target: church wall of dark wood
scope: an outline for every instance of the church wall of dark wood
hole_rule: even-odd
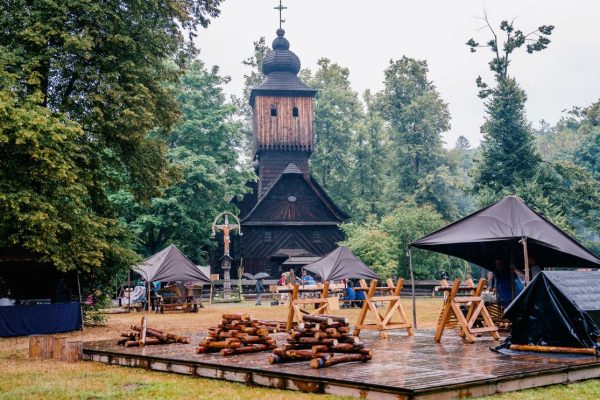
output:
[[[309,175],[309,168],[308,161],[311,153],[306,152],[284,152],[278,151],[276,152],[264,152],[259,155],[259,169],[258,173],[259,177],[258,190],[258,197],[262,197],[290,163],[294,163],[304,174]]]
[[[266,197],[257,207],[248,218],[248,222],[252,221],[271,222],[340,222],[325,205],[322,200],[318,197],[303,176],[299,174],[285,174],[278,181]]]

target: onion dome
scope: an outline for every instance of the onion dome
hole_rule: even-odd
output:
[[[262,71],[265,76],[264,81],[258,86],[252,89],[250,99],[250,105],[254,105],[255,95],[272,96],[315,96],[316,90],[309,87],[297,77],[301,67],[301,62],[297,55],[290,51],[290,43],[284,36],[285,32],[282,28],[276,31],[277,37],[273,40],[272,49],[264,58],[262,67]]]
[[[299,58],[293,52],[289,50],[290,45],[288,40],[284,37],[285,31],[282,29],[277,29],[277,37],[273,42],[272,46],[273,50],[267,54],[263,61],[262,70],[265,75],[268,75],[273,72],[289,72],[297,75],[300,70],[301,64]]]

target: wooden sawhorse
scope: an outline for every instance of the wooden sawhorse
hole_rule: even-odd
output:
[[[456,279],[451,287],[441,289],[447,291],[449,295],[445,298],[443,308],[438,323],[434,339],[436,342],[440,342],[445,327],[448,326],[452,319],[456,318],[458,325],[461,329],[460,336],[464,338],[470,343],[475,342],[475,335],[482,333],[491,333],[494,340],[499,340],[498,328],[494,324],[490,315],[481,297],[481,293],[486,284],[485,279],[481,279],[476,287],[460,287],[461,279]],[[480,316],[484,327],[473,328],[473,326]],[[460,306],[470,303],[466,316],[461,310]],[[462,296],[458,296],[459,291],[469,291],[472,292]]]
[[[354,336],[359,336],[361,330],[378,330],[381,338],[388,338],[387,331],[393,329],[406,329],[409,336],[413,336],[413,328],[411,323],[408,319],[400,301],[400,293],[404,284],[404,279],[400,278],[395,286],[391,279],[386,280],[387,286],[381,287],[377,287],[377,280],[372,280],[367,292],[357,321],[355,325]],[[380,313],[375,304],[377,302],[389,303],[384,316]],[[365,319],[369,310],[373,313],[376,321],[369,323],[365,323]],[[383,291],[388,293],[387,295],[375,296],[375,291]],[[400,316],[400,321],[391,321],[396,313]],[[366,284],[364,280],[360,280],[363,291],[366,287]]]
[[[324,282],[321,293],[321,297],[317,298],[298,299],[299,286],[298,284],[294,284],[289,301],[289,309],[286,327],[286,331],[291,331],[295,319],[297,323],[302,323],[302,314],[315,315],[325,314],[326,311],[331,310],[339,309],[339,299],[336,297],[329,297],[329,282]],[[308,304],[316,305],[315,309],[311,311],[308,311],[300,307]]]

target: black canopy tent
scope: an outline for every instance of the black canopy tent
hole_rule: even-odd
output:
[[[177,281],[192,281],[210,284],[211,282],[209,274],[206,270],[196,265],[191,261],[174,245],[171,245],[143,261],[139,264],[130,268],[140,274],[144,280],[148,283],[148,301],[150,296],[150,283],[154,282]]]
[[[412,265],[411,248],[415,247],[457,257],[476,264],[491,271],[495,270],[494,259],[499,257],[509,259],[513,265],[524,268],[527,282],[529,278],[528,256],[535,257],[538,264],[544,267],[566,267],[573,268],[600,267],[600,259],[594,254],[542,216],[530,208],[517,196],[508,196],[499,201],[409,244],[409,262],[412,279]],[[416,318],[413,306],[413,318]],[[414,285],[413,287],[413,304],[414,302]]]
[[[377,275],[359,259],[345,246],[340,246],[320,259],[303,267],[307,271],[320,276],[323,282],[344,279],[379,279]]]
[[[511,336],[504,342],[507,347],[512,344],[540,346],[552,346],[565,348],[594,348],[600,350],[600,276],[600,272],[574,271],[543,271],[525,288],[506,310],[505,317],[512,321]]]

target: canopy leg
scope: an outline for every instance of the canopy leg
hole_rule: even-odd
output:
[[[408,250],[409,266],[410,275],[411,279],[412,302],[413,310],[412,309],[413,318],[413,325],[414,329],[417,329],[417,321],[416,316],[417,318],[416,309],[415,287],[415,283],[412,264],[412,250],[409,246]]]
[[[128,269],[128,312],[131,312],[131,271],[132,270]]]
[[[526,285],[528,285],[530,281],[530,271],[529,267],[527,239],[525,236],[521,241],[522,245],[523,245],[524,261],[525,284]]]

